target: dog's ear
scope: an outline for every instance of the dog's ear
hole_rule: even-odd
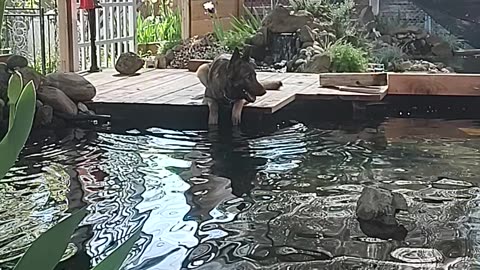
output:
[[[233,63],[241,59],[241,56],[238,48],[235,48],[231,58],[230,63]]]
[[[242,59],[246,61],[250,61],[250,54],[251,50],[250,46],[246,46],[243,50],[243,52]]]
[[[233,75],[233,74],[235,71],[236,64],[241,58],[240,52],[239,52],[238,48],[235,48],[231,58],[229,62],[227,68],[227,73],[228,71],[229,75]]]

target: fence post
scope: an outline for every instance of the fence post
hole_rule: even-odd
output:
[[[40,23],[40,31],[41,36],[40,40],[41,60],[41,66],[42,72],[45,76],[46,72],[46,55],[45,36],[46,36],[45,31],[45,13],[44,9],[42,5],[42,0],[39,0],[38,4],[40,19],[39,17]]]

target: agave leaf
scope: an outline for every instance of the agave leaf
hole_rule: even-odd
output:
[[[1,180],[14,164],[23,147],[29,136],[33,123],[36,101],[36,94],[34,89],[33,82],[29,82],[22,91],[16,103],[15,110],[9,114],[15,114],[11,122],[11,126],[5,136],[0,143],[0,178]],[[11,89],[10,84],[9,86],[9,92]],[[16,92],[19,89],[15,89]]]
[[[130,251],[140,236],[142,230],[138,229],[132,237],[131,237],[112,253],[108,256],[94,268],[91,270],[119,270]]]
[[[71,236],[82,220],[86,216],[87,212],[85,208],[83,208],[64,219],[41,235],[33,243],[14,268],[14,270],[28,270],[35,269],[50,270],[54,269],[64,254],[66,248],[70,241]]]
[[[9,81],[7,93],[8,95],[8,104],[10,109],[9,116],[9,130],[12,126],[14,121],[13,119],[15,118],[16,105],[21,94],[23,90],[23,81],[21,75],[17,72],[15,72],[11,77]]]

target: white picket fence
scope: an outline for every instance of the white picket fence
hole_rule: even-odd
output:
[[[136,17],[137,12],[136,7],[136,0],[100,0],[99,2],[102,8],[96,9],[96,29],[97,63],[100,68],[111,68],[120,54],[131,51],[136,51]],[[76,24],[77,32],[75,30],[77,42],[75,50],[75,63],[78,63],[74,70],[78,71],[83,71],[90,68],[90,42],[89,25],[87,11],[78,9],[79,1],[77,0],[77,17]]]

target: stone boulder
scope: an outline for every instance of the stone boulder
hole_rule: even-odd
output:
[[[304,25],[297,31],[298,37],[302,43],[307,43],[312,42],[312,45],[316,38],[317,40],[316,35],[308,25]]]
[[[120,55],[116,62],[115,67],[116,71],[123,75],[133,75],[137,73],[145,64],[145,62],[140,56],[135,53],[131,52],[127,52]]]
[[[65,93],[72,101],[77,102],[91,101],[96,95],[96,90],[94,86],[87,80],[82,76],[75,73],[56,72],[51,74],[47,75],[44,84],[47,86],[53,87],[58,89]]]
[[[42,86],[37,92],[38,97],[42,103],[48,105],[52,107],[54,111],[58,111],[58,112],[67,114],[75,117],[78,113],[78,109],[76,104],[61,90],[51,86]]]
[[[4,63],[0,63],[0,98],[5,97],[6,97],[7,93],[8,84],[11,74],[8,70],[7,65]]]
[[[35,86],[36,91],[37,90],[43,85],[45,78],[46,77],[39,73],[37,71],[30,67],[24,67],[22,68],[17,68],[17,70],[22,76],[24,85],[26,85],[28,82],[33,81]]]
[[[329,55],[323,54],[315,54],[306,64],[303,70],[303,72],[310,73],[323,73],[328,72],[331,66],[332,62],[331,58]]]
[[[395,193],[385,189],[374,187],[365,187],[357,203],[356,212],[358,219],[365,221],[375,221],[387,225],[397,225],[398,223],[395,216],[398,211],[402,210],[407,211],[407,203],[405,199],[401,194]]]
[[[432,46],[431,50],[434,55],[436,56],[449,58],[453,57],[454,54],[452,49],[450,45],[446,42],[441,42]]]
[[[312,14],[304,11],[303,12],[299,11],[294,13],[285,7],[280,5],[274,9],[266,16],[262,22],[262,26],[263,26],[273,33],[295,33],[299,29],[306,25],[310,25],[314,22],[314,18]]]
[[[12,55],[7,59],[6,63],[9,69],[14,70],[12,69],[20,68],[24,68],[28,66],[28,61],[25,57],[18,55]]]
[[[35,115],[34,122],[34,126],[37,127],[44,127],[50,125],[53,121],[53,109],[52,107],[48,105],[44,105],[40,100],[37,100]]]

